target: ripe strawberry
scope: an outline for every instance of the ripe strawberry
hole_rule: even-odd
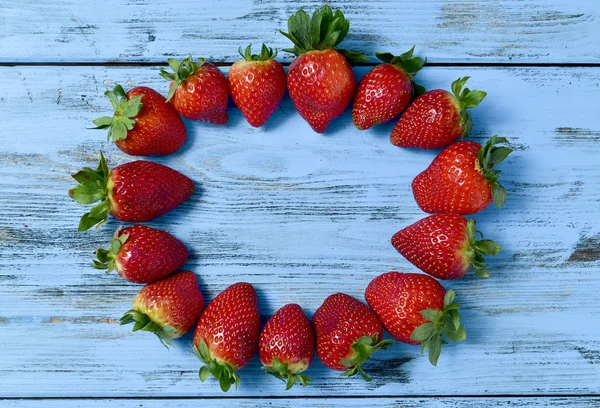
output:
[[[152,220],[171,211],[191,196],[195,189],[194,182],[182,174],[168,167],[152,162],[140,160],[127,163],[119,166],[109,171],[104,156],[100,152],[100,163],[97,170],[85,168],[72,176],[80,184],[69,191],[69,196],[81,204],[91,204],[97,201],[102,201],[82,216],[79,226],[79,231],[87,230],[98,223],[98,228],[106,222],[109,213],[118,220],[130,222],[143,222]]]
[[[264,371],[287,383],[285,390],[289,390],[298,380],[303,386],[312,381],[308,376],[301,375],[310,365],[314,356],[315,344],[314,333],[311,323],[298,304],[288,304],[277,311],[269,320],[264,327],[259,340],[259,355]]]
[[[133,302],[133,307],[120,320],[121,325],[134,323],[133,331],[143,330],[155,333],[163,345],[173,345],[171,340],[182,336],[191,329],[200,317],[204,306],[204,299],[200,290],[197,279],[194,273],[189,271],[182,271],[149,284],[140,290]]]
[[[190,256],[185,244],[167,232],[142,225],[135,225],[130,227],[117,229],[113,238],[109,249],[97,249],[96,254],[97,260],[93,261],[93,266],[98,269],[106,269],[108,273],[115,269],[126,280],[136,283],[149,283],[165,277],[169,275],[184,265]]]
[[[505,138],[494,136],[483,146],[471,141],[460,141],[444,149],[433,161],[428,168],[421,173],[413,180],[412,185],[413,194],[418,205],[426,213],[455,213],[463,215],[474,214],[483,210],[493,201],[498,208],[506,204],[507,193],[503,186],[497,182],[501,171],[491,168],[501,162],[511,153],[512,149],[505,147],[497,147],[496,144],[509,144]]]
[[[446,292],[442,286],[434,279],[426,275],[394,272],[388,272],[377,277],[371,281],[366,290],[365,297],[369,305],[381,320],[385,328],[396,340],[413,345],[422,344],[422,354],[429,347],[429,361],[436,366],[443,345],[448,343],[443,338],[454,341],[463,341],[466,337],[466,332],[460,324],[460,317],[458,312],[459,304],[453,303],[455,294],[452,290]]]
[[[398,232],[392,237],[392,245],[409,261],[418,268],[430,275],[440,279],[455,279],[464,276],[471,266],[477,275],[483,278],[489,277],[485,263],[484,255],[496,255],[501,249],[499,245],[490,240],[476,240],[477,233],[475,220],[466,220],[463,216],[447,213],[433,215],[422,219]]]
[[[206,62],[204,58],[200,58],[198,62],[194,63],[191,55],[181,61],[171,58],[167,60],[174,73],[169,73],[161,67],[160,75],[171,82],[167,100],[171,101],[178,113],[189,119],[203,121],[219,125],[226,124],[228,120],[227,110],[228,96],[227,80],[221,71],[213,63]]]
[[[465,138],[470,132],[472,128],[472,120],[468,109],[476,107],[486,96],[486,92],[462,88],[469,78],[468,76],[455,80],[452,85],[453,95],[444,90],[432,90],[418,97],[406,110],[394,128],[391,133],[391,144],[402,147],[414,147],[424,149],[432,149],[446,146],[460,137]]]
[[[153,89],[146,87],[136,87],[129,90],[126,95],[121,85],[116,85],[112,91],[106,91],[105,95],[109,98],[114,110],[114,116],[103,116],[93,121],[97,129],[108,129],[108,140],[113,140],[119,149],[130,155],[142,156],[159,155],[169,155],[180,149],[186,141],[186,130],[183,122],[175,109],[170,103],[166,103],[166,99]]]
[[[273,59],[277,55],[277,51],[267,47],[263,43],[260,55],[252,54],[250,44],[243,53],[240,47],[239,52],[244,59],[236,61],[231,67],[228,74],[228,85],[234,102],[249,123],[256,128],[264,124],[278,107],[286,91],[286,76],[283,66]]]
[[[328,5],[314,11],[311,19],[302,9],[288,19],[288,33],[279,31],[294,43],[294,48],[284,50],[297,56],[289,67],[287,84],[291,98],[298,112],[316,132],[323,133],[330,122],[344,111],[352,99],[356,88],[356,81],[349,62],[353,63],[366,61],[364,54],[359,52],[333,48],[341,42],[348,32],[350,23],[339,9],[334,14]]]
[[[199,371],[200,380],[204,382],[210,374],[219,380],[220,388],[226,393],[234,383],[238,388],[240,381],[240,376],[234,371],[244,367],[249,363],[256,351],[260,332],[260,316],[256,292],[250,283],[241,282],[230,286],[216,297],[209,305],[199,321],[195,332],[193,349],[194,353],[205,365]]]
[[[384,63],[375,67],[362,78],[358,86],[352,109],[352,116],[354,123],[358,129],[363,130],[389,121],[400,114],[409,104],[414,93],[420,94],[425,92],[424,88],[415,84],[412,79],[427,61],[413,55],[415,46],[399,56],[395,56],[390,53],[376,53],[377,57]]]
[[[382,349],[387,349],[391,344],[391,340],[382,340],[383,329],[377,316],[364,304],[351,296],[341,293],[337,293],[329,296],[313,315],[313,321],[315,328],[317,340],[316,346],[317,354],[324,365],[333,370],[347,370],[340,376],[352,376],[359,373],[365,381],[371,381],[370,377],[362,370],[362,364],[369,360],[372,354]]]

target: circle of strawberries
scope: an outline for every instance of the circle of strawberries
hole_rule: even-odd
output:
[[[185,244],[167,232],[138,224],[117,230],[108,248],[97,249],[93,267],[117,272],[127,281],[146,284],[135,297],[132,308],[122,316],[120,324],[133,324],[133,331],[152,331],[166,347],[196,325],[192,350],[203,364],[198,377],[203,381],[213,375],[224,392],[241,383],[238,371],[246,366],[257,352],[265,373],[283,381],[289,390],[296,382],[304,386],[313,380],[303,373],[309,368],[316,353],[326,367],[371,381],[364,367],[374,353],[392,346],[392,339],[383,339],[384,329],[397,341],[420,346],[422,352],[429,350],[429,361],[436,366],[443,344],[466,339],[453,289],[448,291],[432,277],[443,280],[462,278],[471,269],[482,278],[490,276],[484,258],[499,253],[500,245],[479,235],[474,220],[463,217],[482,211],[494,202],[498,208],[506,204],[507,190],[498,182],[500,170],[494,168],[512,152],[505,138],[494,136],[484,145],[464,140],[473,127],[470,111],[484,99],[487,93],[464,87],[469,77],[458,78],[448,91],[440,89],[427,91],[413,80],[427,60],[414,55],[414,47],[402,54],[376,53],[381,62],[356,83],[351,65],[368,60],[363,53],[337,47],[348,33],[350,24],[341,11],[324,6],[310,15],[301,9],[289,18],[287,32],[281,31],[294,45],[285,51],[296,55],[287,72],[274,58],[278,52],[263,44],[259,54],[253,54],[250,46],[238,49],[242,59],[232,64],[227,77],[213,64],[202,58],[168,59],[169,71],[161,68],[160,75],[170,83],[167,99],[149,87],[134,87],[127,92],[119,85],[104,93],[113,107],[113,115],[94,119],[95,128],[108,130],[108,138],[127,154],[140,156],[169,155],[181,148],[186,140],[186,129],[180,116],[221,126],[228,122],[227,105],[229,95],[251,126],[260,127],[271,118],[287,90],[298,112],[315,132],[324,133],[330,122],[352,105],[352,120],[360,131],[400,117],[390,134],[390,142],[398,147],[427,149],[444,148],[427,168],[413,180],[412,189],[417,206],[430,215],[396,233],[390,241],[402,256],[426,274],[387,272],[373,279],[365,291],[366,304],[344,293],[331,294],[314,313],[312,322],[298,304],[287,304],[277,311],[260,331],[260,315],[256,292],[249,282],[234,283],[206,305],[195,275],[188,271],[177,272],[190,257]],[[147,222],[171,211],[193,195],[195,184],[188,177],[166,166],[139,159],[110,169],[101,152],[98,168],[85,168],[72,176],[79,183],[68,194],[81,205],[96,204],[80,219],[80,232],[106,223],[109,215],[122,222]]]

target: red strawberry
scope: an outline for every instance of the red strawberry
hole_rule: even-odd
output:
[[[436,366],[441,351],[442,345],[448,342],[441,337],[454,341],[463,341],[466,337],[466,332],[460,324],[460,317],[458,312],[459,304],[453,303],[455,295],[453,290],[447,292],[436,280],[426,275],[394,272],[388,272],[377,277],[371,281],[366,290],[365,297],[369,305],[381,320],[385,328],[396,340],[406,343],[415,345],[422,344],[422,353],[429,347],[429,361]]]
[[[100,163],[98,169],[84,168],[72,177],[81,184],[69,191],[69,196],[81,204],[91,204],[97,201],[101,201],[82,217],[79,226],[80,231],[86,230],[97,224],[101,227],[106,221],[109,213],[118,220],[130,222],[143,222],[152,220],[171,211],[191,196],[195,189],[194,182],[182,174],[168,167],[152,162],[140,160],[118,166],[109,172],[104,156],[100,152]]]
[[[108,139],[112,139],[120,150],[131,155],[141,156],[160,155],[169,155],[180,149],[186,141],[186,130],[183,122],[175,109],[170,103],[166,103],[166,99],[153,89],[146,87],[136,87],[129,90],[126,95],[121,85],[116,85],[112,91],[106,91],[105,95],[109,98],[114,110],[114,117],[104,116],[93,121],[97,129],[108,129]]]
[[[455,213],[463,215],[474,214],[486,209],[493,200],[498,208],[506,204],[507,193],[503,186],[497,181],[501,172],[492,168],[496,164],[501,163],[513,150],[506,147],[497,147],[496,144],[509,144],[505,138],[493,136],[483,147],[477,143],[469,141],[460,141],[444,149],[433,161],[430,166],[416,177],[412,183],[413,194],[418,205],[426,213]]]
[[[149,283],[165,277],[169,275],[184,265],[190,256],[185,244],[167,232],[142,225],[135,225],[123,229],[119,227],[113,238],[109,249],[97,249],[96,254],[97,260],[94,260],[93,266],[98,269],[106,269],[108,273],[115,269],[126,280],[136,283]]]
[[[283,66],[278,62],[274,60],[277,52],[263,44],[260,55],[251,55],[251,46],[247,47],[244,53],[240,47],[239,51],[244,59],[235,62],[231,67],[228,74],[228,85],[234,102],[249,123],[256,128],[264,124],[278,107],[286,91],[286,76]]]
[[[353,51],[332,49],[344,39],[349,29],[349,21],[345,19],[343,13],[338,9],[334,14],[328,5],[316,10],[311,19],[302,9],[288,19],[288,27],[289,33],[281,32],[295,44],[294,48],[283,50],[293,53],[297,56],[291,64],[288,73],[288,89],[292,100],[299,113],[317,133],[323,133],[330,122],[344,111],[352,99],[356,88],[356,82],[348,58],[353,62],[362,62],[367,60],[364,54]]]
[[[228,92],[227,80],[221,71],[213,63],[206,62],[204,58],[200,58],[198,62],[194,63],[191,55],[182,61],[171,58],[167,60],[174,73],[169,73],[161,67],[160,75],[171,82],[167,100],[172,102],[176,110],[183,116],[189,119],[203,121],[219,125],[226,124],[228,120],[227,110]]]
[[[352,109],[352,118],[358,129],[363,130],[389,121],[400,114],[409,104],[414,93],[420,94],[426,91],[411,80],[427,61],[413,56],[414,45],[410,50],[399,56],[395,56],[390,53],[376,53],[377,57],[384,63],[375,67],[362,78],[358,86]]]
[[[288,304],[277,311],[269,320],[263,329],[259,341],[259,355],[264,371],[287,383],[286,390],[289,390],[298,381],[304,386],[312,380],[307,376],[301,375],[310,365],[314,356],[315,344],[313,329],[310,322],[299,305],[295,304]]]
[[[346,370],[341,376],[352,376],[359,373],[366,382],[372,379],[362,370],[362,364],[369,360],[372,354],[382,349],[386,349],[391,344],[391,340],[382,340],[383,330],[380,322],[376,315],[364,304],[351,296],[341,293],[337,293],[329,296],[313,315],[313,321],[315,328],[317,340],[316,346],[317,354],[324,365],[333,370]]]
[[[207,307],[198,324],[195,332],[193,350],[195,354],[205,365],[199,371],[200,379],[204,382],[210,374],[219,380],[221,389],[225,392],[234,384],[238,387],[240,382],[240,378],[236,371],[244,367],[249,363],[256,351],[260,332],[260,316],[256,292],[250,283],[241,282],[230,286],[216,297]]]
[[[409,261],[419,269],[439,279],[455,279],[464,276],[471,266],[477,275],[484,278],[489,277],[485,263],[484,255],[496,255],[501,249],[499,245],[490,240],[476,240],[476,220],[467,220],[460,215],[447,213],[433,215],[420,220],[398,232],[392,237],[392,245]]]
[[[468,109],[476,107],[486,96],[486,92],[462,88],[469,78],[468,76],[456,80],[452,85],[453,95],[444,90],[432,90],[418,97],[407,109],[391,132],[391,144],[402,147],[414,147],[424,149],[432,149],[446,146],[460,137],[465,138],[470,132],[472,128],[472,120]]]
[[[189,271],[182,271],[149,284],[140,290],[133,302],[133,306],[120,320],[121,325],[134,323],[133,331],[142,330],[155,333],[163,345],[173,345],[171,339],[179,338],[191,329],[200,317],[204,306],[204,300],[194,273]]]

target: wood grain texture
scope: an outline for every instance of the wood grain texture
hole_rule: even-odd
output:
[[[497,132],[510,138],[516,151],[502,166],[504,183],[510,195],[506,210],[491,208],[476,216],[482,233],[503,245],[503,252],[492,260],[492,278],[483,281],[472,276],[443,284],[456,290],[469,340],[446,348],[436,369],[413,347],[398,344],[367,365],[375,380],[368,384],[354,378],[340,380],[317,361],[309,371],[315,384],[284,393],[282,383],[265,379],[256,360],[242,372],[242,385],[236,396],[344,396],[534,394],[600,394],[599,316],[600,227],[595,212],[600,195],[597,161],[599,150],[600,68],[426,68],[420,76],[427,88],[446,87],[459,76],[471,74],[471,87],[488,91],[488,97],[473,113],[475,125],[473,139],[481,142]],[[0,397],[223,396],[213,380],[201,385],[197,377],[198,362],[189,352],[190,333],[168,352],[151,334],[134,333],[116,323],[140,287],[89,267],[94,249],[107,243],[118,224],[112,220],[98,231],[76,232],[78,217],[86,210],[66,197],[73,172],[85,165],[94,166],[101,148],[112,166],[132,159],[106,143],[104,132],[88,130],[92,119],[108,112],[109,104],[101,93],[117,81],[127,86],[143,84],[167,91],[155,68],[77,67],[15,67],[0,69],[0,239]],[[299,302],[311,315],[327,295],[338,290],[361,298],[371,278],[389,270],[414,271],[388,242],[394,232],[424,216],[414,204],[409,181],[430,163],[436,152],[402,150],[388,143],[390,124],[363,133],[355,129],[348,112],[334,122],[325,135],[315,134],[299,117],[287,96],[273,118],[261,129],[252,129],[232,107],[230,124],[224,128],[186,121],[191,138],[180,153],[156,160],[176,168],[198,182],[198,192],[179,209],[151,224],[173,233],[189,245],[192,256],[188,267],[199,275],[203,292],[210,299],[231,283],[245,279],[256,286],[264,319],[287,302]]]
[[[205,1],[179,0],[176,5],[169,1],[106,0],[92,3],[87,0],[64,0],[49,2],[30,0],[4,0],[0,5],[0,62],[139,62],[143,61],[164,62],[171,56],[181,57],[191,53],[218,61],[232,61],[238,59],[237,48],[248,44],[265,42],[272,47],[289,47],[289,42],[276,31],[286,27],[288,17],[301,6],[312,12],[321,2],[312,1],[266,0]],[[455,62],[600,63],[600,51],[597,45],[597,34],[600,29],[600,2],[593,0],[494,0],[438,0],[414,1],[380,0],[376,1],[342,0],[328,2],[344,11],[353,24],[344,47],[361,49],[374,58],[374,51],[402,52],[416,44],[418,53],[429,56],[429,62]]]
[[[42,406],[46,408],[151,408],[159,407],[168,408],[196,408],[201,405],[207,404],[211,407],[228,407],[249,408],[253,407],[286,408],[294,406],[328,408],[341,406],[349,408],[371,406],[375,406],[383,408],[445,408],[516,407],[530,408],[547,407],[594,408],[600,407],[600,398],[582,397],[538,397],[484,398],[379,398],[375,399],[357,398],[334,398],[254,399],[230,399],[226,398],[206,400],[194,399],[138,399],[116,400],[105,399],[101,400],[52,400],[0,401],[0,407],[21,408],[32,408]]]

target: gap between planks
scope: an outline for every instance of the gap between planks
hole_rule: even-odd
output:
[[[274,395],[246,396],[240,395],[184,396],[180,395],[170,396],[79,396],[53,397],[0,397],[0,401],[15,401],[20,400],[41,401],[45,400],[52,401],[68,400],[73,401],[100,400],[121,400],[125,401],[134,400],[217,400],[221,399],[244,400],[250,399],[255,400],[267,400],[271,399],[275,400],[298,399],[310,400],[331,399],[339,399],[341,400],[350,398],[355,399],[407,399],[411,400],[424,399],[470,399],[481,400],[493,398],[503,399],[504,398],[520,398],[525,399],[548,398],[600,398],[600,393],[585,394],[561,393],[555,394],[492,394],[478,395],[460,394],[454,395],[450,394],[444,395],[356,395],[352,396],[346,395],[312,396],[308,395],[304,396],[294,395]]]

